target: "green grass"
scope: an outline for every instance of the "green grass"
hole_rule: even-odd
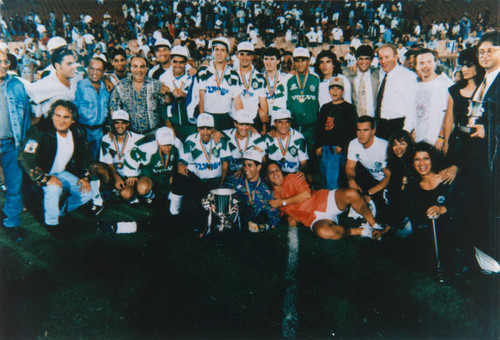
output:
[[[23,213],[23,226],[29,236],[21,242],[12,243],[4,233],[0,233],[0,338],[105,339],[200,338],[277,338],[281,336],[282,306],[287,283],[284,277],[287,257],[287,227],[283,225],[268,233],[227,235],[221,247],[206,239],[199,240],[196,234],[180,225],[175,225],[162,208],[131,207],[123,204],[116,204],[107,208],[100,218],[101,222],[116,220],[138,220],[140,232],[128,235],[104,235],[96,231],[95,220],[78,211],[68,216],[68,223],[75,231],[75,237],[66,241],[58,240],[49,235],[28,212]],[[297,299],[298,320],[297,336],[301,338],[327,338],[334,334],[338,339],[380,338],[489,339],[496,324],[491,309],[491,293],[499,279],[477,275],[462,281],[439,285],[427,271],[419,271],[407,266],[386,249],[387,245],[364,239],[349,239],[333,242],[318,239],[306,228],[300,227],[299,264],[297,275],[298,294]]]

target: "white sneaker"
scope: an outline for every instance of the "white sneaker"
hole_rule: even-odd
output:
[[[359,228],[363,229],[362,230],[361,237],[365,237],[373,239],[373,233],[374,229],[367,223],[363,223]]]

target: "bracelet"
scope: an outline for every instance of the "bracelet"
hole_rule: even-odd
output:
[[[438,136],[438,139],[443,140],[444,140],[444,136]]]

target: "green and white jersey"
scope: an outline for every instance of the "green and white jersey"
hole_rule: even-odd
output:
[[[197,74],[198,82],[198,86],[199,90],[205,90],[204,99],[204,109],[206,113],[213,113],[218,114],[225,113],[229,113],[231,110],[232,99],[241,94],[240,80],[237,72],[230,66],[226,65],[224,73],[221,78],[217,75],[212,60],[208,66],[201,66]],[[221,79],[220,80],[220,84],[217,84],[217,79]]]
[[[231,156],[229,152],[226,139],[222,137],[219,143],[215,143],[212,138],[208,143],[202,143],[199,132],[189,136],[184,143],[184,148],[182,157],[182,161],[188,165],[188,169],[197,175],[200,179],[209,179],[221,177],[222,173],[222,161],[230,161]]]
[[[320,81],[318,76],[309,72],[307,75],[295,75],[290,78],[287,83],[287,108],[291,113],[297,125],[300,126],[315,125],[318,111],[319,109],[319,91]],[[299,77],[300,85],[297,79]],[[305,85],[302,84],[305,80]]]
[[[140,145],[131,150],[127,158],[127,162],[136,169],[141,169],[141,175],[146,176],[157,182],[163,183],[167,183],[173,173],[176,169],[176,166],[180,159],[180,152],[178,148],[183,144],[176,137],[175,145],[171,149],[170,156],[162,153],[156,140]]]
[[[271,112],[280,109],[287,109],[287,83],[291,75],[287,74],[277,71],[275,77],[271,79],[265,72],[264,75],[266,82],[265,89],[270,115],[273,113]]]
[[[251,67],[251,72],[243,76],[240,68],[237,72],[239,77],[240,83],[241,93],[240,93],[242,102],[244,109],[255,114],[253,118],[256,118],[259,105],[259,97],[266,97],[265,90],[265,79],[261,73],[256,70],[252,65]],[[233,114],[237,111],[234,108],[234,102],[232,110]]]
[[[262,137],[258,134],[255,134],[251,131],[247,132],[250,134],[245,139],[241,140],[236,138],[236,127],[231,129],[225,130],[223,132],[227,139],[227,144],[231,155],[231,159],[229,164],[230,168],[230,171],[235,172],[241,169],[243,163],[242,158],[243,155],[246,150],[254,148]]]
[[[293,173],[299,171],[301,162],[307,160],[308,160],[307,145],[303,134],[292,128],[291,127],[289,136],[283,140],[277,136],[273,138],[268,134],[261,138],[257,146],[266,151],[268,158],[276,161],[280,163],[281,167],[284,172]]]
[[[173,75],[172,66],[166,72],[161,75],[159,79],[161,83],[169,87],[172,92],[176,88],[180,89],[185,94],[187,94],[192,83],[192,79],[186,71],[182,76],[177,78]],[[173,100],[173,103],[167,107],[167,116],[170,121],[175,125],[191,125],[188,120],[187,115],[187,111],[185,98],[178,98]]]
[[[129,131],[127,131],[127,136],[121,144],[117,142],[114,135],[111,139],[108,133],[102,137],[99,161],[106,164],[113,164],[119,175],[123,177],[133,177],[138,176],[140,172],[138,168],[127,162],[127,155],[129,155],[131,150],[145,142],[144,135]]]

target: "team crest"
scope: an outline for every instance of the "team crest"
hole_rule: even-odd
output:
[[[294,147],[290,147],[289,150],[290,154],[294,157],[296,157],[298,152],[297,150],[298,149]]]
[[[441,204],[445,202],[445,197],[443,196],[438,196],[437,201],[437,202]]]
[[[380,162],[375,162],[375,168],[377,169],[381,169],[382,167],[382,163]]]
[[[358,152],[356,155],[355,155],[358,160],[360,159],[360,156]]]
[[[219,157],[220,153],[220,149],[218,148],[214,148],[213,153],[214,157]]]
[[[257,82],[253,82],[253,85],[252,85],[254,89],[257,89],[258,87],[258,83]]]
[[[315,87],[316,86],[312,85],[309,87],[310,91],[314,92],[315,91]]]

